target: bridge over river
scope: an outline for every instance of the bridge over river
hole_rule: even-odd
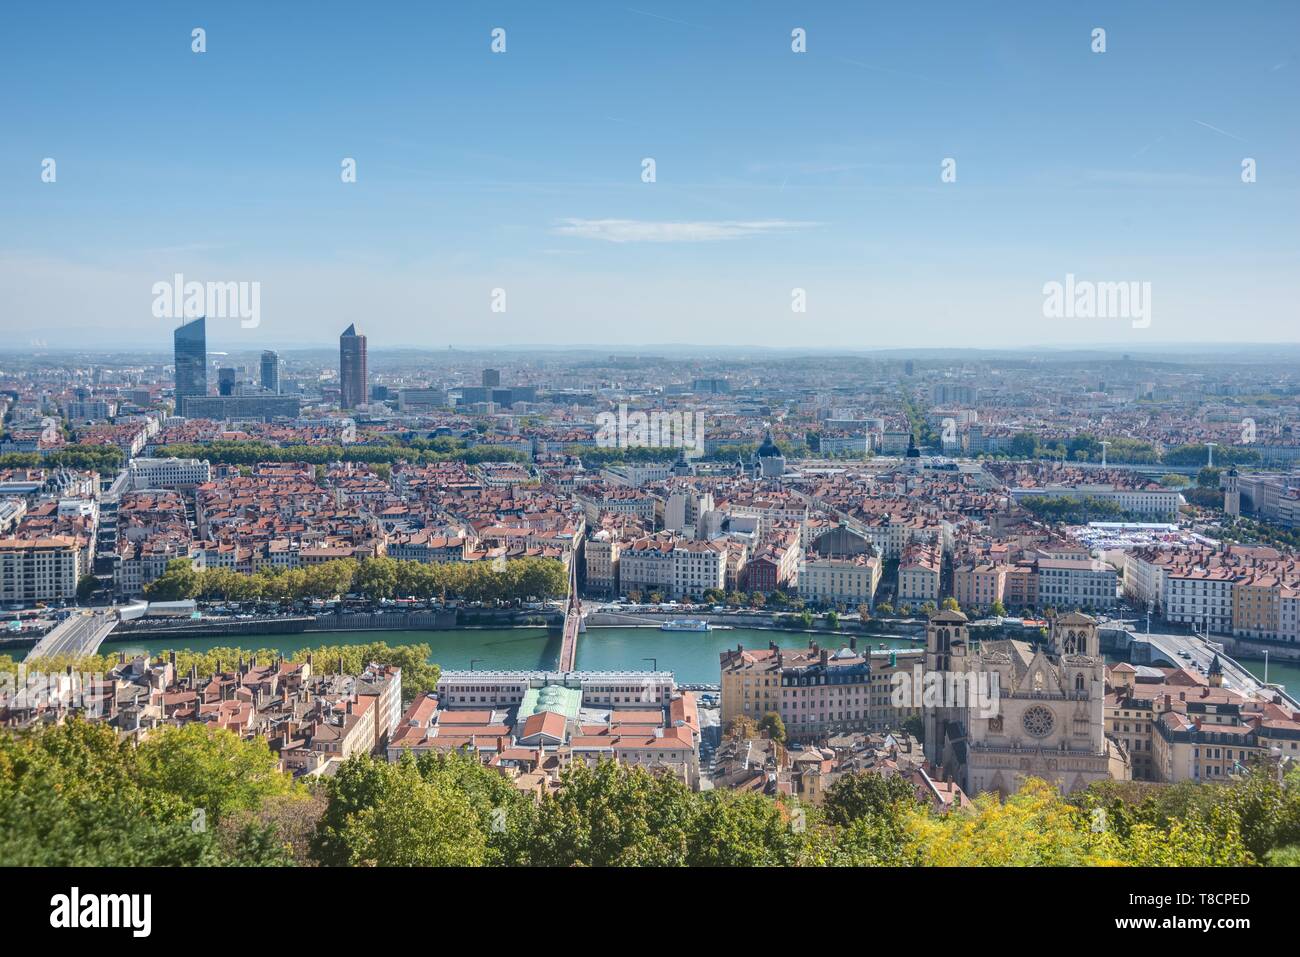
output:
[[[99,609],[94,611],[87,610],[75,611],[42,637],[26,656],[27,661],[39,658],[61,656],[82,657],[97,654],[101,644],[120,622],[115,609]]]

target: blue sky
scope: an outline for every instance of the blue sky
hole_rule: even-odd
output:
[[[210,324],[214,349],[326,344],[353,321],[375,347],[537,343],[683,343],[871,347],[1207,341],[1295,341],[1300,260],[1299,5],[1285,1],[1232,9],[1216,3],[675,3],[635,0],[631,3],[380,3],[62,4],[58,16],[28,5],[6,9],[0,39],[0,334],[16,343],[166,343],[171,322],[151,316],[152,283],[172,278],[261,282],[261,324]],[[1151,327],[1113,320],[1044,319],[1042,285],[1071,273],[1082,278],[1152,283]],[[1240,182],[1242,158],[1257,159],[1258,183]],[[342,158],[356,158],[358,182],[340,182]],[[57,183],[40,182],[42,158],[57,160]],[[806,289],[807,313],[791,313],[791,289]],[[792,28],[807,30],[807,53],[791,52]],[[956,159],[957,182],[940,183],[940,162]],[[193,27],[207,30],[207,53],[191,52]],[[506,29],[506,53],[490,52],[492,28]],[[506,289],[506,313],[489,310],[493,288]],[[641,182],[642,158],[655,159],[657,182]],[[1106,53],[1090,50],[1093,28],[1106,29]]]

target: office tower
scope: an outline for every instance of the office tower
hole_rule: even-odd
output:
[[[340,377],[341,387],[340,404],[343,409],[353,408],[365,404],[367,399],[367,372],[366,337],[356,333],[354,324],[350,324],[340,337]]]
[[[280,394],[280,381],[279,358],[277,352],[268,350],[262,353],[260,379],[262,388],[269,393]]]
[[[233,395],[236,382],[236,369],[229,367],[223,367],[218,369],[218,394],[221,396],[229,396]]]
[[[484,369],[482,373],[482,385],[485,389],[500,386],[501,382],[501,376],[499,370],[493,369]]]
[[[176,415],[186,415],[185,402],[188,398],[205,396],[207,392],[206,341],[205,318],[201,317],[181,325],[174,333],[174,348]]]

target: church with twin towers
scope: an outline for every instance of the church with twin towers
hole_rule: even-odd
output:
[[[927,627],[925,671],[945,693],[923,708],[925,755],[934,767],[943,769],[971,795],[992,791],[1003,797],[1015,793],[1025,778],[1038,777],[1069,793],[1098,781],[1131,779],[1130,759],[1121,746],[1105,736],[1105,672],[1097,621],[1076,611],[1052,619],[1049,635],[1041,644],[1012,639],[972,642],[965,614],[944,609],[933,616]],[[954,688],[971,688],[975,683],[996,689],[992,702],[949,692]]]

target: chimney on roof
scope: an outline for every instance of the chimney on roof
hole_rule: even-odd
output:
[[[829,650],[825,649],[821,649],[819,655],[820,663],[823,667],[828,665],[829,659]]]

